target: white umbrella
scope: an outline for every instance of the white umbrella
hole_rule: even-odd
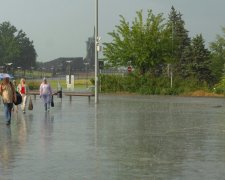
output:
[[[8,78],[12,79],[14,77],[12,75],[5,73],[0,73],[0,79]]]

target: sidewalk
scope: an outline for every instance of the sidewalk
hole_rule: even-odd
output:
[[[16,113],[12,113],[12,122],[10,128],[5,125],[3,114],[3,107],[1,103],[0,118],[0,180],[25,180],[68,179],[73,179],[72,176],[87,171],[88,166],[83,163],[84,160],[88,161],[87,157],[91,142],[92,137],[87,136],[90,131],[86,128],[89,122],[91,127],[94,123],[94,121],[90,121],[90,118],[94,117],[94,102],[88,102],[88,99],[84,97],[76,97],[70,102],[68,97],[63,97],[62,101],[58,98],[54,98],[55,102],[55,107],[50,110],[50,112],[45,112],[41,99],[37,98],[35,101],[32,96],[34,108],[32,111],[27,110],[26,115],[21,112]]]
[[[160,96],[135,96],[101,95],[98,106],[94,102],[94,98],[88,101],[87,97],[74,97],[70,102],[69,97],[55,98],[55,107],[45,114],[43,105],[40,99],[33,100],[34,109],[25,113],[13,113],[12,123],[10,127],[5,126],[1,103],[0,118],[0,180],[119,180],[127,180],[140,179],[144,180],[155,179],[200,179],[209,180],[213,179],[217,180],[224,179],[225,162],[224,157],[225,127],[225,103],[223,98]]]

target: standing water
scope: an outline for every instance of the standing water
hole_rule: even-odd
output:
[[[10,127],[5,126],[2,107],[0,111],[0,180],[66,180],[81,179],[112,180],[116,179],[127,180],[138,179],[147,180],[151,179],[160,180],[170,179],[195,180],[219,180],[224,179],[225,173],[225,104],[223,98],[199,98],[164,96],[125,96],[101,95],[99,104],[95,105],[93,98],[90,102],[84,97],[73,97],[72,102],[64,96],[62,101],[55,98],[55,107],[45,114],[42,102],[38,99],[33,101],[34,109],[25,114],[13,112],[13,121]]]

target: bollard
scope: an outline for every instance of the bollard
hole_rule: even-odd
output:
[[[57,93],[57,97],[62,99],[62,87],[59,82],[58,80],[57,91],[58,89]]]

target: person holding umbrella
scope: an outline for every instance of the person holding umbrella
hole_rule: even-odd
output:
[[[7,77],[10,79],[14,78],[13,77],[13,76],[7,73],[0,73],[0,80],[2,80]]]
[[[6,125],[10,125],[11,123],[11,113],[13,106],[13,101],[17,102],[16,101],[16,93],[15,89],[13,85],[10,81],[9,78],[11,77],[6,75],[3,77],[3,81],[0,85],[0,94],[2,97],[3,102],[4,106],[4,113],[5,117]]]

